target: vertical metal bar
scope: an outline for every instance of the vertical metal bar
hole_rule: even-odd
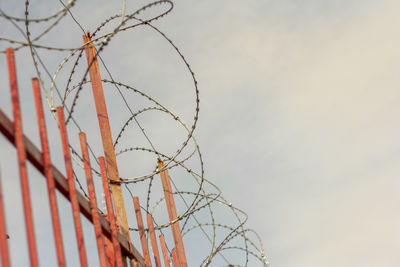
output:
[[[114,211],[113,209],[112,202],[110,194],[110,190],[108,181],[106,168],[105,161],[104,157],[99,157],[98,159],[99,161],[102,180],[103,188],[107,210],[107,215],[111,230],[112,236],[112,242],[113,244],[116,261],[118,267],[122,267],[123,265],[122,260],[122,256],[120,246],[118,240],[117,234],[118,232],[116,222],[114,215]]]
[[[175,220],[177,220],[177,213],[173,193],[168,172],[168,170],[164,170],[160,172],[160,173],[164,194],[170,221],[175,223],[171,223],[171,228],[176,249],[177,256],[181,267],[187,267],[187,263],[182,237],[179,222]],[[158,163],[158,167],[161,171],[164,165],[163,163],[159,158]]]
[[[60,222],[60,218],[59,218],[57,201],[55,189],[55,183],[51,168],[51,160],[46,128],[45,120],[40,90],[39,83],[37,78],[32,78],[32,84],[35,104],[38,122],[40,137],[41,141],[43,161],[44,167],[44,172],[47,182],[47,188],[48,192],[52,223],[55,243],[58,265],[60,267],[66,266],[63,244]]]
[[[38,267],[38,261],[36,244],[35,239],[34,224],[29,189],[28,175],[27,173],[25,147],[24,149],[22,126],[21,115],[18,91],[17,79],[16,74],[14,52],[12,48],[7,48],[6,53],[8,65],[11,93],[12,107],[14,119],[15,143],[17,149],[22,195],[26,229],[27,233],[28,245],[31,266]]]
[[[109,178],[114,181],[120,181],[112,138],[107,109],[105,101],[99,67],[96,55],[96,51],[89,37],[84,35],[83,38],[84,43],[89,43],[85,46],[85,50],[88,64],[90,68],[89,72],[96,109],[105,156]],[[130,241],[129,229],[121,187],[119,183],[114,183],[110,185],[115,209],[117,223],[120,227],[120,230],[126,237]]]
[[[61,106],[56,108],[60,132],[65,164],[67,177],[69,190],[69,195],[71,204],[76,235],[81,266],[87,267],[87,259],[85,247],[84,242],[83,232],[80,217],[80,212],[76,189],[74,179],[74,175],[72,165],[68,139],[63,110]]]
[[[10,265],[9,253],[7,241],[8,237],[6,229],[5,214],[4,208],[1,181],[1,172],[0,175],[0,241],[1,261],[1,266],[5,267],[9,267]]]
[[[146,236],[144,230],[143,222],[141,213],[139,201],[138,197],[133,197],[133,200],[135,211],[137,222],[139,233],[140,238],[142,247],[143,254],[145,261],[145,265],[146,267],[150,267],[151,266],[149,254],[147,244]]]
[[[155,234],[153,222],[153,218],[151,214],[149,212],[147,215],[147,223],[151,240],[152,244],[152,248],[155,262],[156,267],[161,267],[161,264],[159,254],[156,237]]]
[[[164,260],[164,263],[165,267],[170,267],[170,263],[168,255],[168,253],[165,242],[164,235],[162,234],[159,236],[160,242],[161,247]]]
[[[23,138],[27,159],[43,176],[45,179],[42,154],[40,149],[35,146],[30,139],[25,136]],[[137,261],[142,265],[144,265],[144,259],[134,246],[122,235],[118,234],[118,238],[123,255]],[[14,124],[4,113],[0,107],[0,131],[6,139],[14,144],[15,138]],[[58,192],[68,199],[69,199],[69,190],[67,178],[53,165],[52,167],[52,171]],[[92,220],[89,203],[83,195],[77,192],[78,201],[81,215],[85,216],[88,220]],[[111,237],[111,231],[109,226],[104,218],[101,218],[100,220],[106,235]]]
[[[174,266],[175,267],[179,267],[179,264],[176,251],[174,248],[172,251],[172,255]]]
[[[115,256],[113,244],[106,236],[103,236],[104,240],[105,247],[105,251],[107,260],[107,266],[110,267],[114,267],[115,265],[116,258]],[[106,215],[102,215],[105,216],[106,218]]]
[[[99,214],[97,208],[97,202],[96,198],[95,189],[93,182],[91,167],[90,163],[90,159],[88,151],[87,142],[85,133],[81,132],[80,131],[79,136],[83,161],[89,196],[89,200],[91,211],[93,224],[95,232],[99,258],[99,262],[101,267],[107,267],[107,262],[104,247],[103,235],[101,227]]]

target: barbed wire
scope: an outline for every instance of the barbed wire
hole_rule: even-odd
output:
[[[146,206],[141,208],[147,213],[152,213],[156,231],[161,232],[177,221],[182,221],[181,228],[185,245],[203,235],[211,246],[203,250],[204,258],[198,265],[209,266],[217,255],[229,266],[254,266],[256,261],[265,266],[269,266],[260,237],[254,230],[245,227],[247,220],[247,214],[223,198],[221,189],[205,176],[203,157],[194,134],[199,117],[200,101],[198,83],[190,64],[181,51],[170,38],[152,23],[169,14],[174,9],[174,3],[170,0],[162,0],[151,2],[133,11],[127,10],[126,1],[122,0],[122,7],[120,12],[98,23],[97,27],[90,33],[74,14],[73,9],[78,0],[69,0],[66,4],[61,0],[52,13],[41,18],[32,18],[30,12],[31,1],[25,0],[24,17],[19,17],[7,13],[0,8],[0,19],[8,21],[23,37],[0,36],[0,43],[5,42],[16,51],[27,49],[32,59],[34,67],[50,112],[55,120],[56,102],[60,102],[66,113],[66,124],[72,121],[74,128],[83,131],[77,119],[76,110],[82,90],[90,82],[88,75],[94,60],[85,65],[81,63],[86,44],[70,47],[63,47],[46,43],[37,43],[59,26],[66,17],[71,17],[83,33],[89,36],[96,50],[96,54],[107,73],[108,78],[103,78],[102,82],[115,88],[118,96],[122,99],[130,115],[120,128],[113,141],[115,149],[119,148],[116,157],[134,152],[152,154],[157,159],[162,159],[165,163],[163,168],[150,168],[146,174],[120,177],[120,182],[131,196],[133,196],[131,186],[148,181],[146,193]],[[178,116],[145,90],[116,80],[106,62],[101,56],[106,47],[112,42],[119,33],[133,30],[141,27],[156,33],[169,45],[185,67],[191,80],[194,91],[194,112],[193,121],[188,125]],[[152,129],[144,129],[141,116],[149,112],[155,112],[168,115],[170,120],[184,129],[186,137],[173,154],[161,150],[148,134]],[[153,197],[152,191],[159,182],[158,175],[165,170],[194,183],[193,190],[180,190],[181,185],[169,177],[174,189],[175,198],[185,207],[175,221],[166,221],[158,207],[165,201],[163,197],[157,199]],[[123,139],[130,130],[135,127],[139,128],[150,147],[138,146]],[[63,58],[52,75],[47,65],[38,52],[42,50],[57,54]],[[127,95],[133,95],[142,99],[150,105],[141,108],[135,107],[127,99]],[[138,17],[144,12],[157,6],[161,9],[156,15],[146,19]],[[72,157],[76,164],[83,168],[82,158],[74,147],[70,145]],[[97,165],[91,167],[94,175],[100,176],[99,168],[96,155],[88,141],[89,150]],[[73,173],[83,195],[88,197],[77,175]],[[230,213],[233,217],[225,221],[217,215]],[[244,263],[237,263],[237,252],[243,253]],[[43,25],[32,30],[31,23]],[[229,251],[235,251],[235,259],[231,259]],[[197,162],[197,171],[193,171],[193,161]],[[179,169],[185,170],[185,175],[179,174]],[[131,227],[130,231],[138,231],[136,227]],[[73,61],[69,69],[67,63]],[[117,20],[116,26],[111,24]],[[1,55],[6,50],[0,50]],[[85,66],[81,72],[81,65]],[[170,253],[172,248],[168,247]]]

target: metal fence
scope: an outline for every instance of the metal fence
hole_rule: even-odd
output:
[[[42,175],[46,179],[54,238],[54,245],[56,249],[58,266],[66,266],[65,255],[63,244],[58,207],[56,197],[56,191],[60,192],[70,203],[74,220],[74,224],[81,266],[87,266],[87,254],[85,250],[82,225],[80,219],[81,214],[87,218],[92,224],[95,232],[100,266],[126,266],[126,259],[139,266],[144,266],[145,260],[125,236],[118,232],[110,192],[108,174],[104,157],[99,157],[105,199],[107,208],[107,217],[99,213],[97,208],[96,195],[91,173],[85,133],[79,133],[89,195],[89,201],[76,190],[74,179],[68,140],[68,135],[65,125],[62,107],[57,108],[57,114],[61,141],[63,149],[66,172],[66,177],[52,164],[48,142],[44,115],[39,84],[36,78],[32,79],[32,85],[35,101],[38,126],[41,142],[41,150],[37,147],[33,143],[23,132],[15,63],[13,50],[10,48],[6,50],[10,84],[13,116],[11,120],[0,108],[0,131],[15,147],[17,151],[23,206],[28,247],[31,266],[39,266],[35,236],[33,215],[27,169],[27,162],[31,163]],[[2,195],[0,186],[0,242],[2,267],[10,266],[10,261],[6,225],[7,219],[4,209],[4,199]]]

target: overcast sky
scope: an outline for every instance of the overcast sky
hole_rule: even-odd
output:
[[[218,185],[226,199],[249,214],[248,227],[255,229],[262,238],[267,256],[272,266],[287,267],[379,266],[398,267],[400,260],[400,193],[399,167],[400,145],[399,138],[400,90],[400,53],[399,2],[394,0],[319,0],[205,1],[176,1],[173,12],[155,23],[173,40],[187,58],[199,81],[200,97],[200,118],[195,134],[204,157],[206,177]],[[104,53],[104,58],[119,80],[148,90],[190,124],[194,113],[194,91],[187,71],[167,43],[151,31],[138,30],[122,34]],[[79,1],[72,10],[85,29],[93,29],[106,18],[121,9],[121,2],[102,1],[94,7]],[[53,42],[65,46],[80,45],[82,33],[70,18],[66,18],[58,33],[59,38]],[[9,99],[5,69],[5,57],[1,55],[2,94],[0,107],[10,113]],[[18,6],[10,0],[1,3],[0,7],[12,14],[23,15],[24,1]],[[0,161],[3,167],[11,150],[4,139],[0,138]],[[19,75],[20,83],[28,85],[34,73],[31,58],[26,58],[31,74],[26,77]],[[155,140],[175,131],[165,127],[166,133],[158,136],[150,125],[160,122],[149,117],[149,132],[153,131]],[[31,7],[42,15],[49,13],[43,0],[35,5]],[[147,1],[127,1],[127,9],[131,11]],[[47,63],[53,73],[61,60],[49,58]],[[26,112],[34,110],[30,92],[26,96]],[[46,2],[51,12],[61,7],[58,3]],[[29,129],[33,121],[23,123],[27,131],[37,135],[36,129]],[[12,34],[12,26],[8,25],[0,35]],[[116,107],[114,113],[125,112]]]

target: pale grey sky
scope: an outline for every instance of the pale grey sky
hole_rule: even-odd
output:
[[[286,0],[280,1],[209,1],[176,1],[172,13],[155,23],[173,40],[187,58],[199,81],[200,97],[200,118],[195,134],[204,157],[206,177],[218,185],[226,199],[249,214],[248,227],[255,229],[262,238],[267,256],[272,266],[289,267],[374,266],[397,267],[400,261],[399,169],[398,161],[400,150],[398,119],[400,94],[398,88],[400,82],[398,73],[400,52],[399,3],[393,0],[371,1]],[[118,80],[145,89],[190,124],[193,118],[194,94],[187,71],[167,43],[151,31],[139,29],[122,34],[105,51],[103,57]],[[86,29],[93,29],[105,18],[120,11],[121,2],[100,1],[95,7],[78,0],[72,11]],[[31,98],[30,79],[34,74],[31,58],[20,58],[19,83],[29,89],[23,95],[26,132],[38,142]],[[174,137],[180,130],[172,128],[173,122],[159,124],[166,118],[149,116],[142,119],[158,146],[170,152],[181,141]],[[62,46],[81,45],[81,32],[69,17],[58,27],[57,38],[44,40]],[[10,114],[9,99],[5,67],[5,57],[1,56],[2,73],[0,107]],[[0,137],[0,160],[4,181],[7,177],[11,147]],[[5,1],[0,4],[2,9],[17,15],[23,15],[24,2]],[[39,1],[32,9],[45,15],[59,8],[58,2]],[[78,110],[86,129],[97,129],[96,121],[90,118],[91,111],[85,108]],[[154,164],[133,154],[139,175]],[[124,111],[116,102],[112,112],[116,128],[124,120],[118,116]],[[48,57],[47,63],[53,73],[60,61],[59,57]],[[149,1],[127,1],[127,8],[131,11]],[[9,25],[0,30],[0,35],[12,34],[13,29]],[[53,156],[60,162],[61,158],[55,139]],[[195,267],[201,256],[188,253]],[[15,199],[18,195],[5,192],[6,197]],[[122,157],[121,166],[132,160]],[[19,188],[16,178],[10,187]],[[132,171],[128,168],[122,170],[127,176]],[[44,206],[46,198],[37,196]],[[223,262],[217,261],[213,266],[222,266]],[[166,136],[171,143],[163,144]],[[131,138],[139,136],[133,132]],[[97,253],[93,244],[92,252]]]

